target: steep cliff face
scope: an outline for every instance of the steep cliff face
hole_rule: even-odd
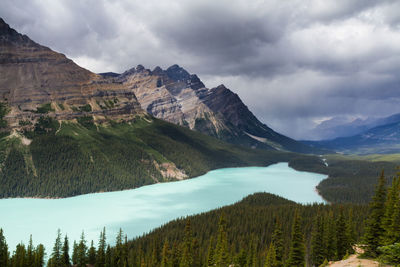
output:
[[[8,104],[11,111],[6,117],[11,127],[17,127],[20,121],[35,121],[37,117],[42,116],[41,112],[37,112],[37,108],[45,104],[49,104],[51,108],[47,110],[48,115],[62,119],[72,119],[84,115],[94,115],[97,119],[124,117],[138,112],[142,112],[140,106],[131,90],[118,83],[110,83],[101,76],[80,67],[63,55],[36,43],[24,35],[20,35],[0,18],[0,99]],[[79,110],[84,106],[84,110]]]
[[[177,65],[173,65],[165,71],[158,67],[151,71],[140,65],[135,68],[126,71],[113,81],[120,82],[128,87],[132,89],[141,105],[144,110],[156,117],[183,126],[187,126],[191,129],[197,129],[202,126],[201,131],[210,135],[217,136],[218,132],[225,127],[225,126],[212,110],[204,104],[198,96],[201,91],[208,91],[200,80],[196,75],[191,75],[186,71]],[[206,122],[206,125],[200,125],[202,121]]]
[[[33,128],[38,119],[44,115],[61,120],[71,120],[90,115],[96,122],[130,120],[139,114],[149,113],[155,117],[207,134],[232,143],[258,148],[304,152],[312,152],[309,147],[277,133],[258,120],[243,103],[238,96],[223,85],[210,89],[206,88],[197,75],[191,74],[179,66],[174,65],[165,70],[158,67],[151,71],[140,65],[121,74],[111,73],[95,74],[77,65],[65,56],[39,44],[13,30],[0,18],[0,102],[6,102],[11,111],[4,117],[10,128]]]
[[[314,152],[309,147],[305,145],[278,133],[259,121],[237,95],[223,85],[210,89],[206,88],[197,75],[191,74],[179,66],[174,65],[165,70],[158,67],[151,71],[140,65],[125,72],[119,76],[113,76],[109,79],[123,84],[132,89],[141,105],[147,112],[158,118],[180,125],[186,126],[190,128],[232,143],[258,148],[293,151],[298,152]]]

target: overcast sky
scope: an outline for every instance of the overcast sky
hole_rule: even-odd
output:
[[[352,0],[278,0],[274,1],[246,0],[179,0],[173,1],[151,0],[85,0],[80,1],[62,0],[0,0],[0,16],[12,27],[36,41],[66,55],[82,66],[94,72],[121,72],[139,64],[151,69],[158,65],[164,68],[176,63],[200,77],[208,87],[224,84],[239,95],[260,120],[274,129],[291,137],[305,139],[317,138],[308,132],[319,122],[336,116],[355,117],[382,116],[400,112],[400,1]]]

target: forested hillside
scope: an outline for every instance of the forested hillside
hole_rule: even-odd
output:
[[[95,125],[91,117],[80,118],[77,122],[58,121],[43,115],[35,125],[33,131],[15,132],[10,136],[6,135],[0,141],[0,163],[2,167],[0,174],[0,197],[34,196],[39,197],[64,197],[94,192],[119,190],[138,187],[143,185],[192,177],[197,176],[215,168],[246,166],[265,166],[282,161],[293,162],[301,158],[305,161],[314,157],[274,151],[258,150],[233,145],[185,128],[147,116],[138,116],[132,121],[120,123],[112,122]],[[322,166],[322,162],[314,160],[313,164]]]
[[[359,157],[353,158],[353,157],[333,155],[324,156],[328,166],[321,166],[315,163],[323,159],[309,159],[299,158],[289,165],[297,170],[311,171],[328,174],[328,178],[321,181],[317,188],[320,194],[328,201],[332,203],[368,203],[373,195],[374,191],[374,187],[376,180],[382,170],[386,170],[387,184],[390,184],[397,171],[398,161],[385,161],[381,160],[373,161],[369,158]]]
[[[317,187],[321,195],[328,201],[336,203],[368,203],[374,192],[374,187],[376,180],[382,170],[384,170],[388,179],[386,184],[390,184],[397,171],[398,164],[394,162],[379,161],[375,162],[363,160],[338,159],[330,158],[328,156],[329,162],[328,172],[329,176],[328,179],[323,180]]]
[[[183,265],[188,266],[227,266],[233,263],[239,266],[263,266],[269,262],[267,266],[301,266],[305,263],[320,265],[325,259],[330,260],[340,259],[347,253],[351,253],[351,244],[359,240],[363,233],[362,225],[367,213],[367,205],[325,205],[321,204],[309,205],[300,205],[266,193],[259,193],[247,197],[237,204],[202,214],[174,221],[162,227],[143,237],[128,243],[129,250],[132,254],[130,261],[134,262],[132,266],[143,262],[148,266],[162,266],[163,261],[171,262],[171,266],[178,266],[183,261],[187,261],[184,251],[188,245],[188,238],[191,243],[190,247],[193,253],[187,257],[193,265]]]
[[[400,176],[396,176],[390,187],[386,186],[387,182],[382,172],[370,205],[338,204],[329,205],[323,204],[301,205],[268,193],[258,193],[248,196],[238,203],[208,212],[175,220],[141,237],[128,241],[121,229],[112,248],[105,229],[101,232],[98,241],[88,243],[83,232],[80,240],[71,244],[67,236],[63,237],[60,230],[55,240],[53,251],[48,253],[49,257],[48,266],[91,266],[165,266],[176,267],[217,266],[221,267],[230,266],[248,267],[259,266],[273,267],[284,266],[326,266],[329,260],[341,260],[353,252],[353,244],[365,249],[364,257],[378,258],[382,262],[390,264],[400,264],[400,229],[398,222],[400,215]],[[44,249],[42,245],[34,246],[31,238],[27,247],[21,242],[11,256],[1,229],[0,231],[0,266],[42,267],[44,263]],[[69,250],[70,244],[73,252],[71,256]]]
[[[267,193],[258,193],[245,198],[236,204],[201,214],[173,221],[153,231],[149,234],[131,241],[126,240],[122,231],[118,234],[115,247],[107,247],[107,242],[113,242],[114,237],[107,237],[104,230],[100,235],[100,239],[93,244],[86,241],[82,233],[82,239],[71,245],[60,233],[56,239],[54,250],[47,252],[50,257],[49,266],[66,266],[68,259],[78,266],[84,266],[88,263],[98,266],[227,266],[233,263],[237,266],[264,266],[268,261],[269,266],[282,266],[287,263],[291,266],[301,266],[306,262],[320,264],[326,259],[330,260],[339,259],[351,252],[351,244],[359,240],[364,232],[362,225],[368,213],[367,205],[326,205],[322,204],[308,205],[301,205]],[[10,261],[14,262],[19,260],[20,254],[15,254]],[[66,253],[66,246],[73,248],[72,256]]]

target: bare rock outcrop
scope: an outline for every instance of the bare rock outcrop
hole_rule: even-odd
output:
[[[121,84],[111,82],[102,76],[93,73],[79,66],[65,56],[35,42],[25,35],[20,34],[13,29],[0,18],[0,98],[8,104],[11,110],[6,117],[11,127],[17,127],[20,120],[34,120],[42,114],[36,112],[39,106],[50,103],[52,107],[48,115],[61,119],[72,119],[80,116],[95,115],[99,118],[128,118],[143,111],[132,90]],[[80,109],[86,105],[90,105],[85,110]]]

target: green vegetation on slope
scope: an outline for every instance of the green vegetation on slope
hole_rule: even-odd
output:
[[[89,264],[97,266],[146,266],[153,267],[162,266],[181,267],[219,266],[226,267],[233,263],[237,266],[268,266],[283,266],[288,263],[290,266],[319,265],[326,259],[331,260],[341,259],[352,250],[351,245],[358,241],[364,232],[362,225],[367,213],[368,207],[364,205],[327,205],[323,204],[303,205],[266,193],[259,193],[248,196],[236,204],[201,214],[175,220],[155,230],[148,234],[128,242],[121,230],[113,247],[107,246],[105,230],[100,234],[97,249],[91,244],[86,241],[83,233],[80,240],[74,243],[72,257],[67,253],[69,245],[68,238],[64,238],[58,233],[52,252],[47,252],[50,258],[48,266],[70,266],[71,262],[77,266],[85,266]],[[10,260],[14,262],[25,257],[14,253]]]
[[[193,242],[197,244],[198,251],[192,255],[200,262],[199,266],[210,266],[210,260],[217,266],[229,266],[227,265],[218,265],[217,260],[219,256],[218,248],[219,230],[219,219],[222,215],[226,222],[228,263],[234,263],[238,266],[263,266],[266,261],[271,244],[275,249],[276,258],[279,262],[278,266],[283,266],[288,260],[297,264],[301,253],[305,256],[301,262],[320,264],[324,259],[333,260],[342,258],[346,252],[351,252],[351,244],[359,240],[363,233],[363,222],[367,213],[367,206],[347,204],[343,205],[326,205],[322,204],[302,205],[265,193],[256,193],[236,204],[184,219],[175,220],[155,230],[149,234],[134,240],[129,243],[132,266],[139,266],[139,262],[144,262],[146,266],[161,266],[163,245],[167,242],[172,262],[178,263],[182,260],[181,255],[185,233],[185,224],[190,220]],[[322,251],[314,251],[320,241],[320,248],[326,248]],[[295,237],[297,242],[292,242]],[[319,234],[320,239],[316,239]],[[315,256],[319,253],[319,257]]]
[[[366,221],[365,234],[363,239],[365,247],[365,256],[378,257],[382,261],[389,264],[400,264],[400,227],[399,223],[400,219],[400,173],[394,178],[390,187],[386,187],[386,180],[383,172],[382,172],[372,200],[370,204],[370,213],[368,218]]]
[[[107,243],[105,228],[101,233],[97,248],[92,241],[89,247],[83,232],[80,240],[73,245],[73,254],[69,255],[69,241],[66,235],[62,243],[62,235],[58,233],[49,261],[48,266],[68,266],[72,263],[77,266],[93,265],[98,266],[169,266],[174,267],[189,266],[193,267],[208,266],[270,266],[318,266],[331,260],[341,260],[353,252],[352,244],[364,244],[365,256],[371,256],[389,264],[399,264],[400,230],[398,223],[400,216],[400,176],[396,176],[388,189],[382,172],[371,205],[341,204],[328,205],[324,204],[301,205],[268,193],[256,193],[235,204],[200,214],[174,220],[141,237],[136,238],[128,242],[122,231],[118,234],[115,245],[111,248]],[[39,245],[35,250],[30,240],[28,248],[19,243],[11,258],[1,229],[0,231],[0,263],[5,266],[43,266],[43,246]],[[31,260],[39,258],[39,265],[27,265],[27,259]]]
[[[253,149],[230,144],[188,129],[149,117],[137,117],[134,121],[122,123],[110,122],[106,124],[96,125],[92,116],[79,117],[76,122],[60,122],[43,115],[34,126],[34,131],[27,131],[20,133],[32,140],[30,145],[23,145],[16,135],[5,136],[0,139],[0,197],[35,196],[65,197],[87,193],[128,189],[159,182],[176,180],[174,177],[164,177],[162,171],[166,172],[163,163],[169,163],[170,168],[177,168],[189,177],[199,176],[210,170],[227,167],[264,166],[279,162],[289,162],[290,166],[297,170],[328,174],[329,178],[319,183],[318,190],[325,199],[333,203],[367,203],[373,194],[375,178],[383,168],[390,178],[396,171],[396,161],[388,162],[374,161],[337,155],[327,155],[329,166],[325,166],[319,157],[284,152]]]
[[[160,171],[161,163],[173,163],[178,169],[183,170],[188,177],[195,177],[215,168],[245,166],[266,166],[273,163],[288,161],[292,164],[301,159],[314,157],[273,151],[257,150],[231,145],[211,137],[159,120],[149,117],[137,117],[134,121],[127,123],[116,123],[111,121],[108,125],[94,125],[92,117],[83,117],[78,120],[79,123],[67,122],[60,123],[49,117],[41,117],[32,132],[22,133],[33,141],[29,146],[24,145],[15,137],[5,137],[0,140],[0,163],[2,167],[0,175],[0,197],[37,196],[65,197],[93,192],[121,190],[158,182],[175,180],[171,177],[163,177]],[[315,161],[316,166],[322,163]]]
[[[357,160],[329,156],[327,158],[329,163],[328,172],[329,178],[322,181],[317,188],[322,196],[327,200],[332,202],[339,203],[349,202],[354,203],[368,203],[370,200],[374,192],[374,186],[376,182],[376,178],[383,169],[389,178],[387,182],[389,184],[396,173],[398,165],[394,162],[375,161]]]

